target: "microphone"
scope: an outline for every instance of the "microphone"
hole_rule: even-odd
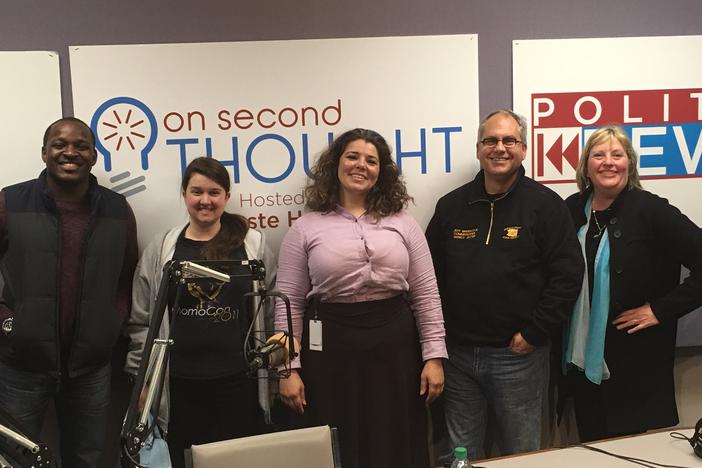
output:
[[[187,276],[198,278],[211,278],[221,282],[228,283],[230,282],[230,276],[226,274],[190,261],[184,261],[181,265],[182,272]]]
[[[693,448],[694,452],[698,457],[702,458],[702,418],[697,422],[693,436],[688,440]]]
[[[261,369],[274,369],[278,367],[289,363],[290,359],[289,340],[289,335],[285,332],[279,332],[269,338],[266,343],[254,350],[248,364],[251,371],[255,371]],[[296,339],[292,338],[293,344],[295,352],[299,352],[299,345]]]
[[[268,343],[254,350],[253,357],[249,363],[249,368],[253,371],[261,369],[271,369],[276,368],[284,364],[288,361],[288,350],[284,347],[282,343],[276,342],[274,343]]]

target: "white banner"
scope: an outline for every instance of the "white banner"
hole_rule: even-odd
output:
[[[275,249],[292,221],[301,215],[306,171],[333,136],[355,127],[375,129],[389,141],[416,204],[409,209],[422,225],[426,225],[440,196],[471,178],[478,169],[474,148],[478,117],[478,69],[477,36],[473,35],[155,45],[81,46],[70,47],[74,107],[77,115],[91,124],[98,136],[99,161],[94,171],[103,184],[126,195],[137,216],[141,247],[157,233],[188,219],[178,188],[183,168],[197,156],[212,156],[230,168],[234,184],[228,210],[249,217],[251,225],[265,231]]]
[[[45,166],[41,158],[42,137],[46,127],[62,116],[59,65],[59,58],[56,52],[39,51],[35,52],[0,52],[0,107],[0,126],[6,134],[6,142],[0,159],[3,168],[0,172],[0,188],[26,180],[35,178]]]
[[[644,188],[669,200],[695,222],[702,227],[702,164],[702,61],[698,60],[702,46],[702,36],[545,40],[519,40],[513,42],[513,95],[515,111],[527,117],[530,125],[528,154],[524,164],[529,175],[560,193],[564,198],[578,190],[573,182],[581,148],[594,128],[613,124],[622,126],[628,133],[640,157],[639,170]],[[679,345],[702,345],[702,313],[698,312],[686,316],[680,323]]]

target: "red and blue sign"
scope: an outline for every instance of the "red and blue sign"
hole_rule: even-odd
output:
[[[532,145],[531,152],[531,177],[543,183],[573,182],[581,149],[590,134],[599,127],[610,125],[620,125],[629,135],[635,148],[639,154],[639,171],[642,178],[656,179],[694,177],[702,177],[702,88],[679,89],[531,94]]]

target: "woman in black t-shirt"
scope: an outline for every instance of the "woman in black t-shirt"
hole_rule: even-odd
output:
[[[159,413],[159,425],[166,431],[173,467],[185,467],[183,451],[193,445],[257,434],[262,428],[262,413],[257,400],[257,379],[247,376],[242,340],[251,319],[242,308],[242,295],[252,290],[252,280],[232,278],[232,282],[200,281],[182,288],[177,305],[173,286],[168,310],[159,333],[160,338],[170,337],[175,341],[170,350],[169,371]],[[154,311],[156,294],[164,266],[169,260],[194,261],[262,259],[269,271],[276,265],[267,251],[262,233],[249,228],[246,218],[223,211],[230,196],[230,179],[226,168],[214,158],[197,158],[188,165],[182,179],[182,194],[189,216],[189,222],[157,237],[143,252],[134,281],[133,308],[129,326],[132,342],[127,364],[127,371],[136,373],[150,317]],[[228,274],[247,273],[248,267],[236,267]]]

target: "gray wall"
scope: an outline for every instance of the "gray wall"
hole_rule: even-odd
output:
[[[543,0],[539,1],[499,0],[220,0],[129,0],[117,1],[89,0],[5,0],[0,2],[0,50],[54,50],[60,53],[64,113],[72,114],[72,100],[68,70],[68,45],[229,41],[477,33],[479,37],[480,87],[480,115],[495,108],[511,106],[511,44],[514,39],[532,39],[702,34],[702,2],[698,0],[580,0]],[[422,67],[422,58],[417,56],[417,66]]]

